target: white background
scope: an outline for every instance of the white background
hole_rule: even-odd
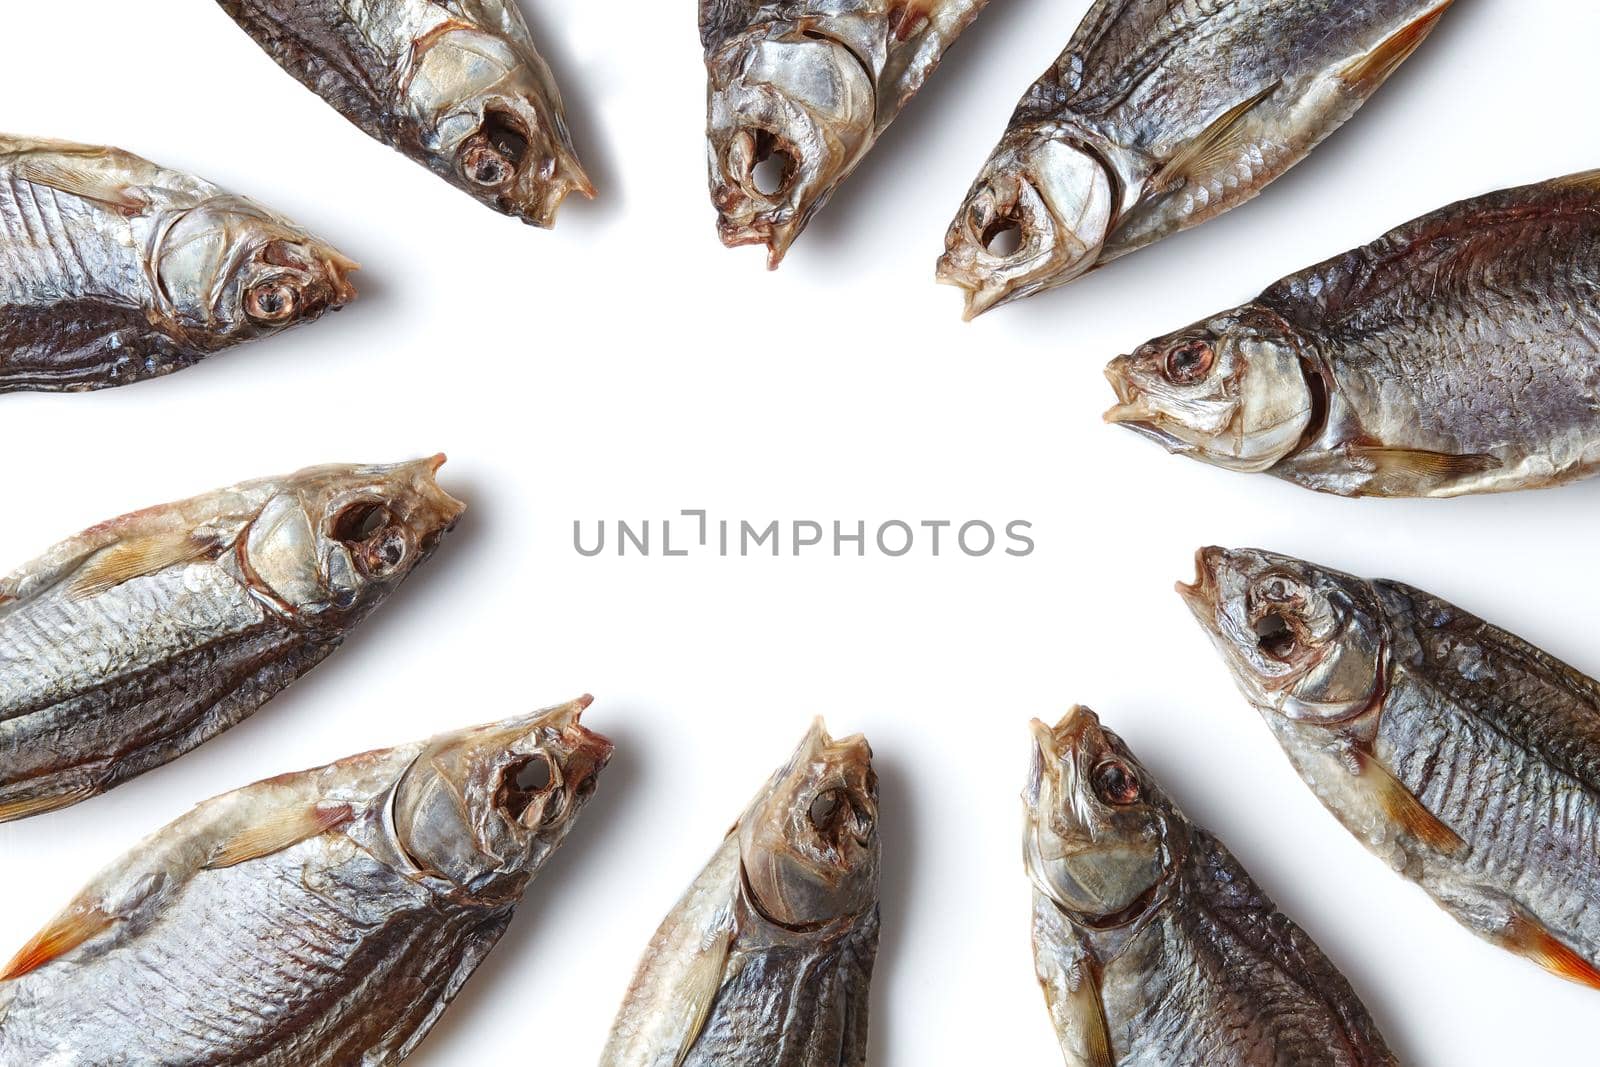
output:
[[[1352,123],[1256,203],[1058,291],[963,326],[958,293],[930,280],[946,224],[1023,90],[1063,47],[1088,1],[996,0],[773,276],[757,251],[720,248],[703,180],[703,73],[692,4],[539,0],[530,20],[567,93],[573,128],[603,199],[569,203],[552,233],[502,219],[360,133],[284,74],[212,3],[8,4],[0,40],[0,97],[10,131],[122,146],[275,205],[362,261],[361,299],[345,313],[153,383],[86,396],[0,398],[4,454],[0,570],[87,525],[128,510],[319,461],[392,460],[448,450],[442,483],[471,504],[458,533],[338,654],[243,725],[174,764],[71,810],[0,829],[0,956],[34,932],[99,868],[201,798],[289,769],[594,692],[589,722],[619,744],[598,796],[498,947],[414,1058],[416,1064],[593,1063],[643,944],[750,796],[819,712],[838,733],[866,730],[877,752],[883,790],[884,936],[874,994],[873,1059],[879,1065],[1060,1062],[1032,969],[1017,827],[1031,715],[1053,718],[1074,701],[1095,705],[1197,820],[1211,827],[1350,976],[1406,1064],[1453,1067],[1593,1060],[1596,996],[1476,940],[1349,838],[1301,784],[1170,589],[1200,543],[1258,544],[1425,586],[1591,671],[1600,670],[1595,486],[1456,502],[1347,502],[1181,460],[1099,421],[1111,398],[1099,368],[1119,351],[1249,297],[1270,281],[1453,199],[1600,164],[1592,70],[1600,10],[1568,0],[1466,1]],[[571,547],[572,520],[659,518],[698,506],[733,520],[1030,519],[1039,543],[1032,558],[579,558]]]

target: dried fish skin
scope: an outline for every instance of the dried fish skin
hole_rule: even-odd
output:
[[[574,190],[592,199],[596,191],[576,157],[555,77],[538,51],[516,0],[217,0],[223,9],[284,69],[368,135],[407,156],[492,209],[538,227],[550,228],[563,201]]]
[[[988,1],[984,0],[700,0],[700,29],[708,74],[707,164],[720,239],[729,247],[763,243],[768,249],[769,268],[775,269],[803,229],[936,68],[945,52]],[[756,169],[770,159],[781,165],[781,177],[766,187]]]
[[[1033,766],[1025,793],[1024,860],[1034,888],[1034,944],[1037,973],[1069,1067],[1392,1067],[1397,1062],[1346,979],[1303,930],[1282,914],[1216,837],[1188,821],[1119,737],[1103,727],[1093,711],[1076,706],[1053,729],[1035,719]]]
[[[530,882],[568,833],[611,753],[611,743],[579,724],[587,697],[555,709],[350,758],[317,769],[276,777],[207,801],[145,841],[98,876],[0,976],[0,1062],[70,1064],[155,1063],[184,1067],[224,1063],[316,1067],[400,1062],[412,1052],[504,931]]]
[[[1057,62],[1028,90],[949,228],[936,277],[965,290],[966,318],[1072,281],[1096,267],[1246,203],[1339,128],[1424,40],[1453,0],[1295,0],[1238,4],[1184,0],[1097,0]],[[997,245],[1000,234],[1015,234],[1014,248]]]
[[[1174,451],[1223,468],[1270,474],[1309,489],[1345,496],[1438,497],[1550,487],[1593,475],[1600,467],[1600,174],[1589,172],[1463,201],[1413,221],[1369,244],[1277,281],[1254,301],[1143,345],[1106,368],[1120,403],[1105,416]]]
[[[434,480],[444,456],[391,466],[317,466],[287,477],[261,479],[109,521],[68,540],[0,581],[0,823],[83,801],[181,755],[242,720],[325,657],[430,554],[464,510]]]
[[[347,277],[357,264],[278,214],[201,179],[167,169],[119,149],[0,135],[0,391],[86,391],[132,383],[182,369],[217,351],[315,319],[350,302],[357,294]]]
[[[1516,637],[1429,594],[1394,581],[1362,579],[1294,558],[1258,550],[1206,548],[1198,554],[1196,581],[1178,589],[1219,652],[1247,700],[1260,712],[1303,780],[1349,831],[1398,872],[1415,882],[1469,930],[1568,979],[1600,988],[1600,870],[1594,862],[1600,799],[1600,684]]]
[[[869,987],[878,941],[879,840],[877,834],[877,785],[868,744],[859,736],[833,741],[819,719],[790,760],[755,798],[703,872],[655,934],[636,973],[601,1058],[601,1067],[715,1067],[756,1062],[773,1067],[862,1067],[866,1059]]]

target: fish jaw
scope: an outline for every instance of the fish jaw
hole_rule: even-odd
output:
[[[1096,266],[1115,219],[1115,183],[1109,169],[1097,154],[1071,141],[1029,133],[1009,135],[986,165],[946,233],[945,249],[936,266],[936,280],[965,290],[965,319],[969,321],[996,307],[1072,281]]]
[[[757,244],[768,247],[768,269],[776,269],[808,222],[869,146],[875,133],[876,92],[865,68],[844,44],[822,37],[805,36],[793,27],[768,26],[745,33],[707,59],[709,78],[707,140],[709,182],[721,241],[729,248]],[[763,165],[777,168],[777,175],[762,174]]]

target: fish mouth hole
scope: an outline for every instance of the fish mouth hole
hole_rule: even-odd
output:
[[[1268,613],[1256,622],[1254,626],[1258,647],[1265,654],[1275,659],[1284,660],[1293,655],[1297,647],[1297,639],[1291,626],[1283,613],[1275,611]]]
[[[754,162],[749,172],[750,184],[760,195],[771,198],[784,193],[790,185],[797,169],[797,162],[791,149],[779,141],[777,137],[768,131],[758,130],[754,136]]]

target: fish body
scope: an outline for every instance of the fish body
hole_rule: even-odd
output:
[[[126,384],[182,369],[217,351],[338,309],[356,296],[347,276],[356,264],[283,217],[201,179],[164,168],[119,149],[0,135],[0,391],[84,391]]]
[[[777,268],[792,242],[936,68],[944,53],[988,1],[984,0],[700,0],[700,30],[708,74],[707,149],[712,200],[718,212],[718,234],[728,247],[763,243],[769,250],[769,267]],[[779,174],[767,183],[757,168],[771,160]]]
[[[1430,32],[1453,0],[1273,0],[1240,4],[1215,0],[1097,0],[1059,60],[1028,90],[950,227],[938,279],[965,289],[967,317],[1069,282],[1100,265],[1241,205],[1294,165],[1348,119]],[[1000,234],[1016,235],[1012,248],[996,244]]]
[[[1600,470],[1600,171],[1481,196],[1433,212],[1373,242],[1281,280],[1256,300],[1154,341],[1112,362],[1106,371],[1122,402],[1106,416],[1178,452],[1230,469],[1268,473],[1304,487],[1345,496],[1444,497],[1555,486]]]
[[[370,136],[389,145],[493,209],[543,228],[553,225],[559,205],[572,190],[592,198],[594,189],[576,157],[558,88],[514,0],[218,0],[222,8],[285,70]]]
[[[0,822],[40,813],[85,800],[182,754],[237,723],[321,660],[428,555],[461,515],[462,505],[440,490],[433,478],[443,456],[404,465],[315,467],[287,477],[263,479],[111,520],[59,544],[37,560],[0,580]]]
[[[757,1063],[774,1067],[860,1067],[866,1062],[869,987],[878,941],[878,880],[877,795],[870,750],[861,737],[832,741],[818,722],[789,764],[781,768],[740,819],[713,858],[652,939],[616,1020],[600,1067],[715,1067]]]
[[[1210,549],[1200,553],[1196,584],[1179,588],[1251,703],[1260,711],[1294,765],[1326,807],[1366,846],[1421,887],[1468,929],[1569,979],[1600,988],[1600,864],[1600,684],[1513,635],[1424,592],[1393,581],[1368,581],[1292,558],[1259,551]]]
[[[1304,931],[1283,915],[1215,836],[1188,821],[1121,741],[1088,709],[1076,708],[1053,729],[1035,721],[1035,764],[1026,793],[1025,862],[1035,890],[1033,931],[1036,970],[1069,1067],[1395,1067],[1395,1059],[1351,986]]]
[[[97,877],[48,928],[25,947],[0,976],[0,1062],[68,1067],[158,1063],[178,1067],[225,1063],[310,1067],[398,1063],[412,1051],[502,934],[527,885],[569,830],[611,752],[610,743],[578,724],[587,698],[547,712],[344,759],[327,767],[272,778],[208,801],[148,839]]]

